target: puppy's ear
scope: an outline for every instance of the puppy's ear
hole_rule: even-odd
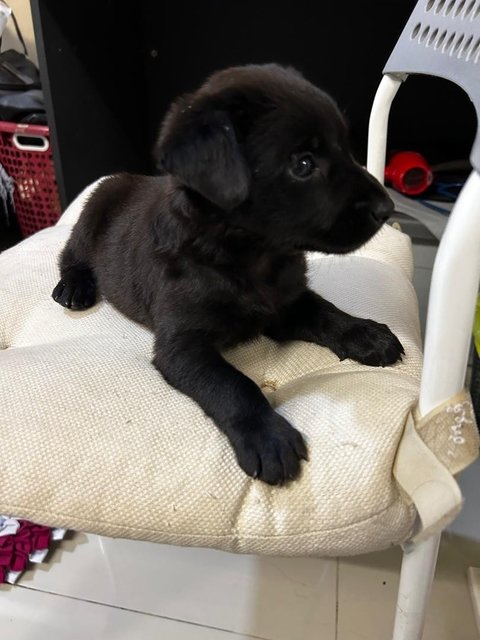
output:
[[[208,200],[224,210],[230,211],[247,199],[250,188],[250,172],[237,140],[233,124],[227,112],[221,109],[207,108],[198,110],[182,101],[176,104],[165,120],[157,146],[154,152],[158,169],[163,173],[170,173],[191,189],[199,193]]]

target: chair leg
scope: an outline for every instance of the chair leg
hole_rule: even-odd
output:
[[[435,570],[441,534],[438,534],[422,542],[405,549],[402,564],[393,636],[393,640],[421,640],[425,621],[426,612]]]

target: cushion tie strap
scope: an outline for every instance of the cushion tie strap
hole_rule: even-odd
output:
[[[409,415],[399,447],[394,465],[394,475],[407,500],[416,506],[421,524],[412,537],[412,542],[419,542],[440,531],[453,521],[460,511],[463,503],[462,494],[454,476],[471,464],[478,457],[479,437],[469,392],[464,390],[420,419],[418,410]]]

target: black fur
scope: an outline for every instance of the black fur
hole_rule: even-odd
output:
[[[271,484],[280,484],[297,477],[308,451],[301,434],[271,408],[257,385],[224,360],[220,350],[264,334],[281,341],[299,339],[327,346],[341,358],[351,358],[372,366],[386,366],[400,360],[403,346],[385,325],[347,315],[306,287],[304,250],[344,253],[354,250],[374,235],[393,209],[385,190],[350,155],[344,122],[332,99],[293,70],[274,65],[235,67],[213,75],[198,92],[184,96],[173,104],[163,123],[156,152],[161,177],[117,175],[102,181],[89,200],[60,259],[61,279],[53,293],[54,300],[71,309],[84,309],[94,304],[96,290],[127,316],[150,327],[155,334],[154,364],[170,384],[195,399],[230,440],[242,470]]]

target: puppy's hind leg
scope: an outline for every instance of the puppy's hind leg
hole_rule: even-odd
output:
[[[95,304],[97,295],[96,288],[96,281],[93,271],[84,258],[78,255],[85,252],[79,251],[80,247],[76,246],[75,237],[72,236],[61,255],[60,264],[61,279],[52,292],[52,296],[55,301],[61,305],[69,309],[78,311],[87,309]]]

